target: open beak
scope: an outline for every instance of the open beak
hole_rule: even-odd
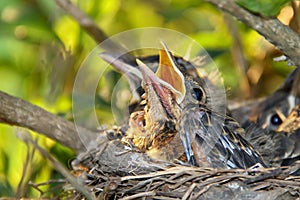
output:
[[[174,104],[180,104],[184,98],[185,94],[185,90],[184,78],[182,74],[176,66],[174,57],[171,54],[164,43],[162,43],[164,49],[160,50],[160,57],[159,66],[155,75],[150,69],[150,68],[146,66],[143,62],[137,59],[136,61],[139,67],[141,73],[143,77],[144,88],[147,93],[148,91],[148,102],[154,104],[161,103],[162,107],[171,118],[177,118],[175,113],[177,108],[175,110]],[[158,108],[158,112],[161,112]]]
[[[175,96],[180,94],[179,93],[179,92],[173,88],[170,84],[157,77],[149,68],[148,66],[147,66],[141,61],[137,59],[136,61],[140,69],[141,73],[143,77],[143,85],[144,89],[147,94],[148,103],[149,105],[157,116],[161,116],[165,115],[162,113],[164,110],[168,117],[172,118],[176,118],[176,117],[172,111],[173,109],[173,103],[171,103],[175,101]]]
[[[160,103],[163,109],[157,109],[156,114],[159,113],[160,116],[166,113],[174,119],[179,119],[180,115],[180,107],[174,107],[174,101],[177,105],[182,102],[186,94],[185,80],[184,77],[177,67],[175,63],[175,59],[167,48],[165,44],[163,44],[164,49],[160,50],[160,59],[159,66],[155,75],[145,64],[138,60],[135,62],[137,62],[143,77],[144,87],[145,91],[148,92],[148,103],[155,102],[155,98],[159,99],[159,103],[155,103],[154,107],[158,107]],[[194,158],[190,137],[188,133],[184,132],[180,136],[188,162],[193,165],[196,165],[195,156]],[[157,115],[152,115],[151,118],[158,119]],[[166,110],[163,114],[161,110]],[[149,96],[151,91],[153,95]]]
[[[185,95],[186,90],[184,81],[185,81],[183,76],[182,74],[176,66],[174,57],[168,49],[165,43],[162,42],[163,48],[163,50],[160,50],[160,59],[159,66],[156,73],[157,77],[158,77],[162,80],[170,84],[177,92],[176,96],[176,100],[178,104],[181,103]]]

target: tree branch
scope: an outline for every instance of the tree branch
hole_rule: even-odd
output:
[[[0,91],[0,100],[1,104],[0,109],[0,122],[8,124],[27,128],[34,131],[38,132],[60,143],[65,146],[70,148],[76,151],[77,153],[86,150],[84,144],[88,144],[96,138],[96,133],[90,131],[81,127],[76,127],[73,123],[55,115],[50,113],[43,109],[27,102],[23,100],[9,95],[5,93]]]
[[[94,39],[94,41],[100,44],[101,42],[103,48],[111,53],[114,53],[122,55],[122,59],[125,61],[130,62],[135,61],[135,57],[129,54],[127,50],[119,44],[116,43],[109,39],[108,37],[97,25],[90,17],[77,7],[74,5],[68,0],[55,0],[57,4],[58,5],[78,22],[83,29]],[[106,41],[107,42],[103,43],[102,42],[106,40]],[[126,54],[124,55],[121,54]]]
[[[87,31],[90,35],[97,43],[101,43],[102,42],[108,38],[106,34],[100,29],[97,26],[94,21],[77,7],[74,5],[68,0],[56,0],[57,5],[58,5],[71,16],[79,23],[81,27]]]
[[[296,66],[300,66],[300,36],[289,27],[283,24],[277,19],[265,18],[254,14],[244,9],[239,6],[232,0],[206,0],[211,3],[220,9],[229,13],[250,27],[255,30],[263,36],[270,42],[283,52]]]

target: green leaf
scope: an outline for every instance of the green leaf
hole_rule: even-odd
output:
[[[284,6],[289,2],[292,0],[236,0],[236,3],[246,9],[252,12],[257,13],[263,16],[268,17],[274,17],[278,15],[283,6]]]

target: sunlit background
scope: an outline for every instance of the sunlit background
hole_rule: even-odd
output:
[[[284,63],[274,63],[272,58],[281,55],[276,49],[257,33],[228,15],[220,12],[211,5],[202,1],[196,0],[183,1],[177,0],[172,1],[120,0],[101,1],[93,0],[74,0],[73,3],[79,7],[91,17],[108,36],[133,28],[146,27],[162,27],[176,30],[193,38],[205,48],[220,68],[224,79],[227,93],[229,99],[241,101],[266,95],[271,93],[277,88],[292,69]],[[67,119],[72,120],[71,105],[72,86],[77,70],[84,59],[97,44],[77,23],[56,5],[54,0],[9,0],[11,1],[0,1],[0,90],[14,96],[19,97]],[[13,196],[17,194],[23,197],[37,197],[41,194],[27,185],[28,181],[38,183],[62,177],[59,173],[54,170],[50,163],[19,139],[16,135],[21,134],[26,130],[0,124],[0,196]],[[121,76],[113,70],[106,73],[106,80],[100,83],[106,92],[99,91],[96,99],[99,121],[104,124],[111,124],[110,96],[114,82]],[[40,145],[46,148],[67,167],[75,154],[50,140],[32,133],[38,140]],[[280,19],[288,24],[293,12],[290,7],[286,7],[280,15]],[[27,160],[29,164],[25,169]]]

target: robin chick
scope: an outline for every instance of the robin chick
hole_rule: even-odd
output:
[[[289,165],[300,158],[300,150],[298,142],[300,138],[299,102],[300,94],[300,71],[297,67],[285,81],[281,87],[272,94],[261,101],[255,104],[252,107],[250,114],[242,125],[245,127],[250,126],[251,130],[254,126],[261,131],[248,131],[245,136],[253,145],[258,152],[264,157],[266,162],[271,164],[271,166]]]
[[[214,106],[219,105],[219,104],[223,106],[223,102],[220,101],[225,94],[224,92],[215,86],[217,81],[221,78],[217,72],[206,73],[204,69],[204,63],[207,63],[206,58],[202,56],[198,56],[189,61],[179,56],[173,56],[173,61],[177,68],[182,74],[184,77],[188,77],[202,86],[200,92],[206,97],[202,100],[207,100],[211,99],[212,93],[214,97]],[[143,109],[144,103],[142,96],[145,92],[143,87],[141,83],[143,78],[139,69],[137,62],[126,62],[121,58],[117,58],[111,53],[104,52],[100,54],[101,58],[112,65],[116,69],[126,76],[129,83],[132,94],[132,99],[129,106],[129,113]],[[151,70],[151,71],[156,72],[159,68],[162,56],[163,55],[152,55],[144,57],[138,57],[138,59],[147,65]],[[160,54],[163,54],[163,51],[160,51]]]
[[[267,97],[262,100],[251,103],[241,107],[236,108],[231,110],[232,115],[239,120],[243,127],[246,127],[253,122],[258,124],[262,128],[268,131],[274,131],[278,129],[278,128],[288,116],[299,101],[300,96],[297,88],[300,88],[299,81],[294,81],[299,75],[299,71],[297,67],[288,77],[284,82],[274,93]]]
[[[139,127],[130,127],[129,134],[133,142],[141,149],[145,150],[149,156],[160,159],[179,158],[183,153],[190,164],[202,166],[237,168],[247,168],[259,163],[263,166],[266,166],[260,156],[242,136],[244,131],[236,121],[228,116],[216,113],[206,106],[205,90],[198,82],[194,81],[192,77],[184,76],[177,66],[174,57],[165,46],[160,52],[160,64],[155,75],[142,61],[137,61],[143,80],[143,86],[147,102],[142,112],[144,115],[143,122],[133,124],[143,124]]]

